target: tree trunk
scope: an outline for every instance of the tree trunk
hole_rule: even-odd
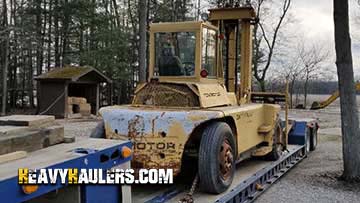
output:
[[[60,67],[61,64],[60,59],[61,52],[60,49],[60,37],[59,20],[59,16],[58,12],[60,12],[59,5],[59,0],[55,0],[54,5],[54,38],[55,60],[55,67]]]
[[[304,108],[305,110],[307,106],[307,102],[308,88],[309,78],[308,73],[307,74],[304,85]]]
[[[69,57],[70,47],[69,42],[70,44],[69,34],[70,18],[70,14],[68,10],[67,9],[69,2],[69,0],[64,0],[63,4],[64,4],[65,9],[64,10],[63,24],[62,31],[62,67],[70,64],[71,62]]]
[[[7,99],[8,98],[7,93],[7,81],[9,61],[8,57],[9,53],[9,31],[6,31],[6,37],[4,45],[5,46],[4,48],[5,52],[3,56],[4,56],[4,62],[3,75],[2,80],[3,78],[2,91],[2,102],[1,115],[6,115]],[[7,25],[8,25],[7,18],[7,4],[6,0],[3,0],[3,25],[4,29],[9,29]]]
[[[346,180],[360,180],[360,139],[359,122],[355,88],[353,67],[351,45],[351,40],[349,32],[349,14],[348,1],[334,0],[334,14],[335,36],[336,62],[338,75],[340,95],[341,118],[343,146],[343,161],[344,169],[342,177]]]
[[[53,0],[50,0],[49,5],[49,9],[48,26],[49,24],[48,33],[48,39],[47,56],[47,71],[50,71],[51,63],[51,54],[52,38],[52,17],[51,13],[53,12],[52,7],[53,9]]]
[[[147,4],[146,0],[140,0],[138,10],[139,8],[139,33],[140,37],[139,50],[139,70],[140,68],[139,75],[139,82],[142,83],[146,82],[146,51],[147,47],[146,43],[147,41],[146,37],[147,33],[146,34],[147,18]]]

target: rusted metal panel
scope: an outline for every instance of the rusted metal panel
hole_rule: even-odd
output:
[[[203,84],[201,83],[196,83],[197,88],[199,92],[200,98],[199,96],[200,100],[201,107],[206,108],[214,107],[219,106],[231,105],[232,103],[229,99],[225,87],[216,83]]]
[[[213,119],[223,117],[223,113],[220,111],[182,110],[176,109],[177,110],[159,109],[155,110],[150,108],[138,108],[126,106],[103,107],[100,112],[105,123],[106,137],[109,139],[131,139],[134,143],[134,156],[132,164],[132,168],[173,168],[175,175],[180,172],[182,155],[185,144],[191,134],[196,127],[203,122]]]

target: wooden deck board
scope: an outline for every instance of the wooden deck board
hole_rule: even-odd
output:
[[[51,124],[54,123],[55,119],[55,117],[54,116],[36,115],[11,115],[13,116],[8,116],[0,117],[0,125],[6,125],[21,126],[38,127],[43,126],[47,124]]]

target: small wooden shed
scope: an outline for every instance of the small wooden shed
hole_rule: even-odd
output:
[[[112,96],[112,81],[99,71],[91,67],[80,67],[69,66],[61,68],[56,68],[35,78],[35,79],[39,84],[39,94],[37,95],[39,108],[39,114],[55,115],[58,118],[67,118],[69,105],[68,104],[68,97],[84,97],[91,106],[91,114],[97,115],[100,105],[100,96],[105,96],[107,100],[107,104],[112,104],[111,98]],[[105,86],[107,87],[106,95],[101,95],[100,89]]]

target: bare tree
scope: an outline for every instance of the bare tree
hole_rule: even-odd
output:
[[[280,74],[284,80],[288,81],[289,85],[290,103],[290,108],[293,108],[293,96],[295,92],[295,88],[296,82],[300,80],[302,75],[301,74],[302,70],[300,64],[300,60],[297,54],[296,56],[291,58],[288,62],[289,63],[282,64],[282,66]]]
[[[290,8],[291,0],[282,0],[282,7],[280,13],[279,19],[276,19],[275,25],[276,26],[266,30],[264,22],[260,19],[262,18],[261,14],[263,14],[263,7],[265,0],[257,0],[254,4],[257,10],[257,16],[260,20],[258,24],[254,28],[254,59],[253,63],[254,77],[258,82],[260,86],[262,91],[265,91],[265,84],[266,74],[270,67],[274,53],[278,38],[281,27],[283,24]],[[261,49],[263,41],[265,44],[265,50]]]
[[[304,108],[308,107],[307,106],[307,98],[309,86],[309,81],[313,79],[316,79],[321,73],[321,67],[322,63],[326,61],[329,57],[329,51],[326,50],[324,46],[313,45],[309,48],[304,45],[306,43],[301,43],[298,51],[299,57],[301,61],[303,67],[301,72],[304,74]]]
[[[360,135],[358,111],[357,107],[355,86],[354,77],[352,56],[351,43],[351,39],[349,31],[349,1],[334,0],[334,14],[335,36],[336,62],[338,75],[340,98],[342,132],[343,146],[343,160],[344,170],[342,175],[343,179],[350,181],[356,180],[359,181],[360,179]]]

